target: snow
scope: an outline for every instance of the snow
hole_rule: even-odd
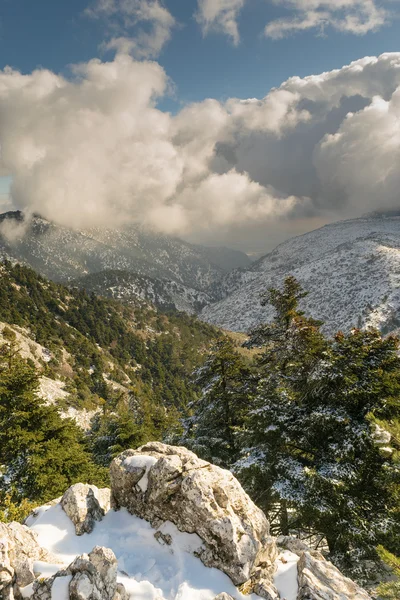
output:
[[[145,468],[145,472],[144,474],[137,484],[143,492],[147,492],[148,482],[148,473],[150,469],[158,460],[154,457],[146,455],[141,455],[139,456],[135,456],[129,457],[125,459],[123,464],[127,467],[140,468]]]
[[[72,579],[72,576],[66,576],[62,577],[56,578],[52,587],[51,600],[69,600],[69,584]]]
[[[295,276],[309,294],[301,302],[300,307],[306,314],[326,322],[322,330],[330,335],[340,330],[348,331],[355,326],[373,326],[382,329],[395,329],[399,326],[397,315],[400,305],[400,219],[370,217],[339,222],[286,241],[255,263],[247,270],[236,271],[228,275],[218,283],[218,288],[225,292],[225,299],[206,307],[201,314],[201,318],[225,329],[245,332],[258,323],[271,320],[274,314],[271,306],[260,307],[260,294],[270,287],[280,287],[285,277],[289,275]]]
[[[299,560],[299,556],[289,551],[284,551],[279,555],[277,563],[278,567],[274,579],[274,583],[279,593],[282,600],[296,600],[298,591],[297,568],[297,564]]]
[[[215,596],[223,592],[230,594],[237,600],[249,599],[258,600],[258,596],[254,595],[247,597],[240,594],[229,578],[219,570],[207,568],[193,553],[201,547],[202,541],[196,534],[181,533],[171,522],[164,523],[160,530],[164,534],[171,534],[173,542],[170,546],[160,544],[154,537],[155,530],[146,521],[131,515],[124,508],[118,511],[110,510],[100,522],[96,523],[93,533],[76,537],[74,526],[59,504],[38,511],[36,517],[29,518],[29,526],[37,533],[40,545],[47,549],[57,557],[62,568],[68,565],[81,553],[88,553],[97,545],[104,546],[112,549],[117,557],[119,572],[118,581],[124,584],[132,600],[213,600]],[[146,467],[151,466],[151,461],[146,461]],[[61,595],[56,599],[63,600]]]

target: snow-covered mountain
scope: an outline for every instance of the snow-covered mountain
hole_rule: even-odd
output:
[[[186,286],[173,280],[148,277],[140,274],[124,271],[109,270],[87,275],[70,283],[89,292],[119,300],[136,305],[138,300],[148,302],[163,310],[174,309],[191,314],[197,313],[205,306],[211,302],[211,297],[207,293]]]
[[[96,228],[77,231],[50,222],[38,216],[26,221],[19,211],[0,214],[0,258],[7,258],[26,264],[52,280],[66,282],[90,274],[108,270],[116,270],[132,272],[149,277],[165,279],[177,282],[186,288],[204,291],[221,278],[224,273],[233,268],[249,265],[251,260],[243,253],[225,248],[208,248],[187,243],[179,239],[147,231],[139,227],[126,226],[117,230]]]
[[[252,326],[264,320],[269,320],[273,315],[271,307],[260,307],[260,294],[270,287],[280,286],[287,275],[294,275],[309,293],[301,305],[307,314],[325,321],[324,331],[332,334],[340,329],[347,330],[354,326],[377,326],[385,333],[400,327],[400,216],[375,215],[331,224],[301,236],[286,241],[248,268],[235,271],[225,276],[219,284],[221,293],[225,293],[226,298],[203,309],[201,316],[205,320],[227,329],[238,331],[246,331]]]

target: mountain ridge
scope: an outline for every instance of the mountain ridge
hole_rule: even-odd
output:
[[[347,330],[354,326],[376,326],[384,332],[396,330],[400,323],[400,217],[381,217],[371,216],[337,222],[286,241],[246,269],[237,270],[223,277],[222,282],[225,298],[204,308],[200,318],[221,327],[238,331],[245,331],[263,320],[270,320],[272,316],[271,307],[260,307],[260,296],[267,288],[279,286],[287,275],[294,275],[309,293],[302,303],[302,308],[308,314],[325,320],[324,330],[331,335],[341,328]]]

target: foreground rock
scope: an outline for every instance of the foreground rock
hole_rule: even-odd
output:
[[[371,597],[355,583],[343,575],[332,563],[328,561],[318,552],[303,552],[298,563],[298,578],[299,588],[297,600],[371,600]]]
[[[30,597],[31,600],[50,600],[54,598],[63,597],[72,600],[130,600],[123,585],[117,583],[117,560],[112,550],[97,545],[89,555],[85,554],[76,558],[67,569],[58,572],[50,579],[34,582],[33,593]]]
[[[34,562],[39,561],[51,563],[55,562],[55,558],[47,551],[39,546],[36,535],[26,526],[15,522],[8,524],[0,523],[0,598],[6,600],[14,598],[14,594],[18,596],[20,588],[24,587],[32,583],[36,577],[33,566]]]
[[[63,495],[60,503],[63,509],[75,526],[76,535],[81,535],[85,533],[91,533],[94,527],[95,521],[101,521],[110,508],[110,490],[106,488],[98,490],[97,486],[78,483],[70,487]]]
[[[269,524],[263,512],[254,504],[233,475],[229,472],[202,460],[185,448],[169,446],[161,443],[150,443],[136,450],[125,451],[111,463],[112,504],[117,508],[126,507],[130,513],[150,521],[156,527],[165,521],[172,521],[182,532],[195,533],[203,540],[204,545],[198,556],[206,566],[218,568],[227,574],[236,585],[245,585],[246,592],[257,589],[259,594],[266,598],[272,597],[262,593],[263,588],[268,588],[276,595],[272,582],[277,552],[275,542],[269,535]]]

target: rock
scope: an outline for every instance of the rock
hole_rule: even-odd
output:
[[[340,572],[332,563],[328,561],[318,552],[304,552],[301,557],[298,563],[298,578],[299,588],[297,600],[371,600],[371,597],[361,588],[355,583],[340,573]]]
[[[96,546],[89,555],[84,554],[76,558],[67,569],[60,571],[48,580],[34,582],[32,600],[51,600],[59,592],[60,588],[67,592],[69,600],[130,600],[123,585],[117,583],[117,560],[111,549]]]
[[[312,549],[299,539],[291,536],[279,536],[276,540],[278,547],[288,550],[297,555],[300,556],[305,552],[308,552]]]
[[[91,533],[94,527],[95,521],[101,521],[103,517],[110,508],[110,490],[106,488],[100,489],[93,485],[78,483],[69,488],[62,497],[60,503],[63,509],[75,526],[76,535],[81,535],[85,533]]]
[[[249,581],[256,569],[261,569],[264,579],[271,581],[277,554],[276,543],[269,536],[269,524],[264,514],[251,500],[231,473],[200,459],[186,448],[170,446],[160,443],[150,443],[136,450],[126,450],[112,462],[110,470],[112,486],[112,503],[115,508],[126,507],[130,513],[145,519],[151,523],[168,520],[174,523],[180,531],[197,534],[203,541],[203,547],[197,554],[206,566],[218,568],[227,574],[237,586]]]
[[[48,552],[40,547],[37,540],[36,534],[27,527],[18,523],[14,522],[8,524],[0,523],[0,598],[10,599],[14,598],[14,591],[19,595],[19,589],[32,583],[35,579],[33,568],[34,561],[41,561],[51,563],[57,562],[55,558]]]

